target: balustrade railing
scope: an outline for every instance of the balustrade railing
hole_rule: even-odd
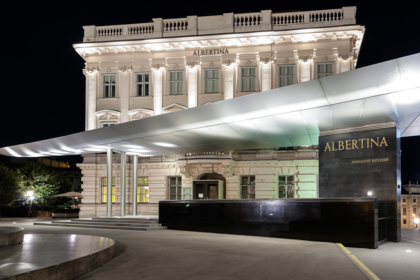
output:
[[[261,13],[252,13],[250,14],[238,14],[234,15],[234,27],[237,28],[246,27],[257,26],[261,25],[262,20],[262,16]]]
[[[335,26],[349,24],[356,24],[355,15],[356,7],[343,7],[342,9],[311,11],[284,13],[273,13],[269,10],[254,13],[238,14],[227,14],[202,18],[194,16],[190,16],[186,18],[172,19],[153,19],[153,22],[149,23],[134,24],[98,27],[94,26],[84,26],[85,31],[84,42],[107,41],[127,39],[157,38],[177,36],[226,33],[250,31],[261,31],[290,29],[294,25],[305,26],[305,28],[313,27],[323,26]],[[213,19],[215,22],[214,32],[212,32],[213,26]]]

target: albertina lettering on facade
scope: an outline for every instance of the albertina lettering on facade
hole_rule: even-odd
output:
[[[229,53],[228,49],[207,49],[205,50],[200,50],[194,51],[193,56],[213,55],[228,54],[230,54]]]

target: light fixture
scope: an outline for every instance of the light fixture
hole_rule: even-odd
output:
[[[34,195],[33,191],[27,191],[26,195],[30,197],[33,197],[33,193]]]
[[[177,147],[177,145],[168,143],[155,142],[154,144],[153,142],[153,144],[164,147]]]
[[[413,251],[411,250],[406,250],[406,252],[411,253]]]
[[[372,196],[372,192],[370,191],[368,191],[367,194],[368,196]]]

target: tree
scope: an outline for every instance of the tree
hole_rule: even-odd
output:
[[[5,166],[0,165],[0,206],[3,205],[11,205],[16,199],[18,194],[19,182],[19,177],[16,171],[12,170]],[[1,218],[1,214],[0,212],[0,216]]]
[[[21,178],[20,183],[20,189],[19,191],[22,198],[26,198],[26,193],[29,191],[33,191],[35,200],[38,204],[45,205],[56,205],[59,203],[63,203],[69,199],[65,198],[54,198],[53,195],[74,190],[73,189],[73,184],[66,178],[63,175],[55,173],[53,169],[46,165],[40,162],[31,160],[24,163],[19,169],[19,173]],[[26,199],[22,204],[28,204],[30,201]]]

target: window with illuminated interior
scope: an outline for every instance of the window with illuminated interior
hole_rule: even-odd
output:
[[[147,177],[138,177],[137,180],[137,202],[140,203],[148,203],[149,201],[149,178]]]
[[[292,175],[282,175],[278,177],[278,182],[279,198],[294,198],[294,176]]]
[[[102,192],[102,197],[101,195],[102,200],[101,201],[102,203],[106,203],[107,201],[107,177],[103,177],[101,178],[102,184],[101,182],[102,188],[101,186]],[[112,177],[112,203],[115,203],[115,177]]]

